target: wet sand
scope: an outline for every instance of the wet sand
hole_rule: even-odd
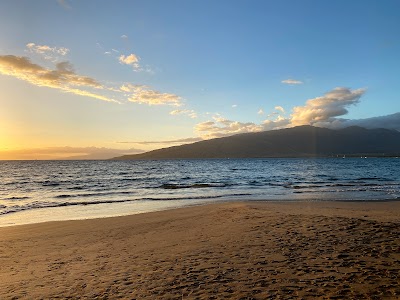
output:
[[[350,299],[400,299],[400,202],[349,202],[306,202],[284,203],[252,202],[229,202],[130,216],[89,220],[56,222],[0,228],[0,299],[47,299],[51,298],[122,299]]]

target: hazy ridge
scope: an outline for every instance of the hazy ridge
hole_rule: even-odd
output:
[[[337,130],[315,127],[306,125],[286,129],[240,134],[232,136],[202,141],[190,144],[159,149],[136,155],[126,155],[114,158],[122,160],[131,159],[180,159],[203,158],[268,158],[311,157],[325,157],[342,155],[355,156],[400,156],[400,131],[384,129],[367,129],[355,126]]]

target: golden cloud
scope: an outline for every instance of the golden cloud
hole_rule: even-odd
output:
[[[82,76],[75,73],[72,66],[69,62],[59,62],[54,70],[48,69],[36,64],[32,63],[29,58],[11,55],[0,56],[0,74],[11,76],[28,82],[34,85],[58,89],[66,92],[112,102],[116,102],[115,100],[111,99],[104,95],[100,95],[89,91],[76,88],[76,87],[87,88],[103,89],[102,85],[94,79],[86,76]]]
[[[197,118],[197,115],[195,111],[193,110],[189,110],[185,109],[187,110],[174,110],[169,113],[172,115],[186,115],[190,117],[191,118]]]
[[[177,95],[169,93],[162,93],[151,89],[147,86],[143,85],[138,85],[126,84],[119,87],[123,91],[129,93],[128,100],[135,103],[153,105],[164,105],[181,106],[182,104],[181,102],[182,98]]]

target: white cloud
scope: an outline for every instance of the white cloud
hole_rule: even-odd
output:
[[[64,56],[68,54],[70,50],[68,48],[62,47],[52,47],[45,45],[38,45],[34,43],[30,43],[26,44],[26,48],[27,47],[29,52],[38,54],[42,55],[45,59],[50,60],[57,60],[59,56]]]
[[[263,109],[259,109],[259,112],[258,110],[257,114],[261,115],[265,114],[264,113]]]
[[[232,108],[236,108],[237,106],[238,105],[234,104],[233,103]]]
[[[229,120],[219,116],[214,116],[213,121],[209,121],[200,123],[195,126],[195,130],[205,139],[227,136],[241,133],[256,132],[260,131],[264,128],[262,126],[250,122],[248,123],[244,123],[236,121]]]
[[[365,89],[350,90],[349,88],[337,87],[322,96],[307,100],[306,105],[293,108],[293,112],[291,116],[291,124],[294,126],[309,124],[310,125],[318,125],[319,122],[332,122],[334,117],[341,116],[348,113],[346,107],[353,105],[358,103],[361,96],[365,93]]]
[[[292,85],[304,84],[303,83],[303,82],[299,80],[291,79],[285,79],[287,80],[282,80],[281,83]]]
[[[126,35],[121,35],[122,40],[123,39],[127,39],[129,37]]]
[[[213,120],[200,123],[195,126],[195,130],[204,138],[211,138],[231,135],[239,133],[252,132],[285,128],[301,125],[310,125],[333,128],[337,128],[354,125],[363,126],[369,128],[383,127],[387,128],[400,129],[400,113],[383,117],[360,120],[353,120],[339,119],[337,117],[347,114],[347,107],[358,103],[361,96],[365,93],[365,89],[360,89],[352,90],[348,88],[338,87],[321,96],[307,100],[304,106],[293,107],[291,116],[286,118],[280,114],[286,113],[282,106],[275,106],[276,111],[269,115],[267,119],[260,124],[239,122],[225,119],[218,115],[213,117]]]
[[[134,54],[130,54],[126,56],[124,55],[119,56],[119,62],[122,64],[128,65],[132,66],[135,71],[143,71],[139,63],[139,58]]]
[[[139,61],[138,57],[134,54],[132,54],[125,56],[126,55],[121,55],[119,58],[120,63],[130,65],[132,65],[139,62]]]
[[[172,115],[186,115],[190,117],[191,118],[197,118],[197,114],[194,110],[190,110],[186,109],[187,110],[174,110],[169,113]]]
[[[284,114],[285,112],[284,108],[281,106],[275,106],[274,110],[275,108],[275,110],[279,111]]]

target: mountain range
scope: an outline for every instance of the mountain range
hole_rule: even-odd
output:
[[[187,159],[210,158],[276,158],[356,156],[400,156],[400,131],[385,129],[370,129],[354,126],[336,130],[305,125],[291,128],[253,133],[247,133],[201,141],[189,144],[164,148],[134,155],[126,155],[114,158],[119,160],[138,159]]]

